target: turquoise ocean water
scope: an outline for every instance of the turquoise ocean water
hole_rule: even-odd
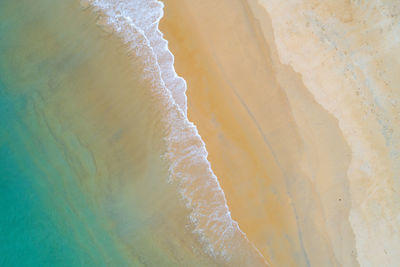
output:
[[[68,10],[70,5],[76,5],[76,1],[6,1],[0,1],[0,194],[0,266],[93,266],[126,265],[126,258],[117,247],[101,218],[101,211],[89,202],[80,184],[82,172],[93,169],[90,154],[79,146],[72,136],[68,142],[60,142],[43,114],[50,97],[46,99],[51,79],[62,76],[68,69],[79,64],[83,58],[76,54],[68,60],[64,58],[74,49],[73,44],[84,41],[73,24],[69,27],[62,24],[75,19]],[[61,41],[75,38],[74,42],[63,47],[55,47],[60,44],[49,45],[50,41]],[[74,157],[69,151],[75,147],[79,153],[79,157]],[[61,37],[51,31],[66,29]],[[65,52],[56,57],[57,49]],[[55,67],[62,61],[66,62],[62,67]],[[51,51],[46,55],[46,45]],[[81,164],[80,170],[73,165]],[[41,28],[46,24],[52,26]],[[36,34],[40,38],[32,38]]]

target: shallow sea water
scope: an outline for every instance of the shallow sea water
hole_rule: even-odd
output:
[[[168,265],[178,261],[178,252],[172,255],[176,241],[157,236],[157,230],[168,226],[169,208],[165,208],[160,200],[164,199],[180,208],[178,199],[168,192],[167,171],[160,157],[163,147],[157,111],[152,104],[145,83],[140,80],[140,66],[131,67],[123,57],[123,45],[109,37],[95,25],[95,16],[81,10],[77,1],[37,1],[33,3],[29,1],[2,1],[1,34],[6,41],[1,43],[1,150],[2,256],[1,265],[14,266],[62,265],[69,266],[101,266],[112,265],[123,266],[134,262],[150,265],[161,264]]]

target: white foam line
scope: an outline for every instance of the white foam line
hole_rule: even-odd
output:
[[[132,0],[128,1],[124,0],[92,0],[92,3],[103,10],[111,17],[117,18],[124,17],[134,24],[146,37],[156,57],[160,70],[163,81],[166,85],[167,89],[171,90],[172,95],[175,101],[186,115],[187,107],[186,103],[187,101],[185,92],[187,87],[185,80],[177,75],[174,68],[174,56],[168,49],[168,42],[164,39],[162,34],[158,27],[160,21],[163,16],[163,3],[157,1],[139,0]]]
[[[103,11],[107,18],[107,23],[117,32],[136,54],[146,59],[148,76],[154,86],[155,96],[163,100],[167,110],[167,116],[168,134],[165,139],[169,145],[167,154],[163,156],[170,161],[170,181],[176,182],[180,187],[180,193],[187,207],[191,209],[190,219],[195,227],[194,232],[198,234],[205,246],[206,251],[212,256],[221,256],[228,260],[233,256],[229,252],[230,244],[237,230],[250,245],[251,245],[261,258],[264,258],[255,246],[248,240],[246,235],[232,218],[226,200],[225,195],[215,175],[207,158],[208,154],[205,145],[194,124],[187,119],[186,112],[186,81],[177,75],[173,66],[174,56],[168,49],[168,42],[163,39],[163,34],[159,31],[158,26],[163,14],[163,3],[156,0],[92,0],[91,4]],[[200,170],[200,174],[192,175],[192,169]],[[167,60],[160,64],[161,59]],[[154,49],[153,44],[159,49]],[[145,22],[150,23],[146,27]],[[150,8],[153,12],[145,9]],[[158,37],[158,41],[153,38]],[[210,210],[212,206],[216,207]]]

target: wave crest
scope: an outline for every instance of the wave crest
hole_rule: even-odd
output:
[[[204,143],[198,133],[196,126],[188,120],[186,113],[187,109],[186,100],[186,82],[176,74],[173,64],[174,60],[172,53],[168,49],[168,44],[157,27],[163,15],[163,4],[155,0],[122,0],[118,1],[106,0],[90,0],[89,3],[106,15],[105,24],[113,29],[145,64],[145,76],[153,85],[153,93],[161,102],[165,111],[166,141],[169,149],[164,156],[169,162],[170,180],[179,186],[180,193],[187,207],[191,210],[190,219],[195,228],[194,233],[198,234],[205,247],[206,252],[213,256],[221,256],[227,260],[238,255],[234,253],[241,250],[245,246],[250,248],[254,253],[248,251],[241,254],[251,255],[262,260],[257,261],[264,263],[264,259],[258,251],[248,240],[237,224],[232,218],[223,192],[207,158],[208,154]]]

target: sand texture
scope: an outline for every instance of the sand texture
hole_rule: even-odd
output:
[[[267,266],[364,266],[400,266],[400,250],[400,89],[400,3],[392,0],[118,0],[0,0],[0,266],[7,266]]]
[[[399,6],[393,1],[370,3],[343,1],[279,1],[233,0],[219,1],[165,0],[165,14],[160,26],[174,55],[176,72],[187,80],[188,118],[196,124],[209,152],[208,157],[225,193],[233,218],[270,263],[275,266],[393,266],[399,261],[399,236],[398,167],[399,123],[397,102],[399,81],[395,73],[400,70],[396,56],[400,48],[397,41],[398,25],[394,24]]]

